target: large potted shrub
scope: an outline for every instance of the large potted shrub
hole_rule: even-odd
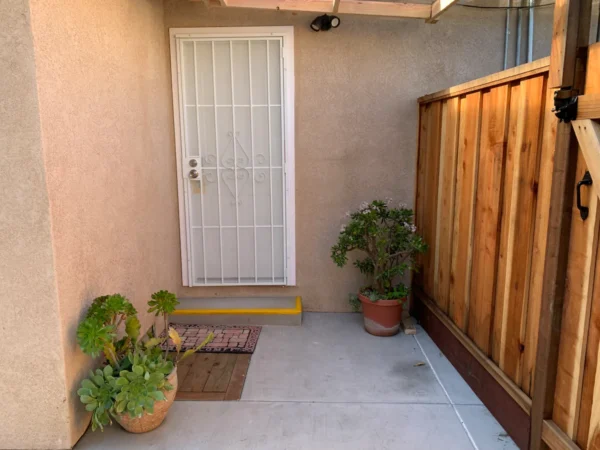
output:
[[[418,254],[426,251],[427,246],[423,240],[416,232],[416,228],[413,223],[413,211],[402,204],[396,208],[390,206],[390,201],[375,200],[370,203],[364,202],[357,211],[346,214],[349,219],[348,223],[342,227],[336,244],[331,248],[331,258],[340,267],[344,267],[348,261],[348,254],[356,250],[362,252],[363,256],[355,259],[353,265],[369,278],[369,284],[361,289],[358,294],[351,296],[350,301],[355,311],[362,307],[365,329],[370,333],[377,336],[389,336],[397,334],[400,328],[403,304],[409,293],[409,287],[403,283],[405,275],[416,269],[415,259]]]
[[[124,296],[117,294],[95,298],[77,332],[78,343],[83,352],[93,357],[103,355],[102,367],[90,373],[90,377],[82,381],[81,387],[77,392],[86,409],[92,413],[91,424],[94,431],[112,423],[113,418],[127,431],[140,433],[153,430],[161,424],[174,400],[177,388],[177,363],[200,349],[212,339],[212,334],[201,344],[180,354],[182,342],[177,332],[172,328],[168,328],[168,314],[173,312],[178,302],[175,296],[167,291],[160,291],[152,295],[149,312],[153,312],[158,316],[162,314],[168,337],[158,338],[152,327],[145,336],[140,336],[140,325],[135,307]],[[159,346],[169,337],[176,346],[176,352],[173,356]]]

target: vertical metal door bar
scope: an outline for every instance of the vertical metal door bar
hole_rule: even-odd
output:
[[[232,40],[229,41],[230,65],[231,91],[232,111],[233,142],[234,158],[234,163],[233,167],[234,171],[234,181],[235,193],[234,197],[235,205],[236,227],[236,248],[237,268],[238,284],[241,280],[240,275],[240,249],[239,226],[238,198],[239,192],[238,193],[237,173],[237,147],[236,142],[237,138],[236,131],[235,108],[234,87],[233,62],[233,51]]]
[[[200,194],[201,220],[202,246],[203,261],[204,283],[207,283],[206,260],[205,231],[204,228],[204,216],[203,201],[204,191],[202,183],[203,177],[203,165],[200,132],[200,128],[198,90],[199,82],[198,84],[197,45],[196,41],[193,42],[194,60],[194,79],[195,103],[195,108],[197,131],[197,136],[199,160],[200,178],[197,182],[200,184],[201,193]],[[190,180],[190,184],[197,181],[196,180]]]
[[[257,240],[256,233],[257,235],[256,220],[256,196],[255,173],[254,137],[253,128],[253,106],[252,83],[252,74],[251,51],[251,40],[248,40],[248,57],[249,79],[249,90],[250,112],[250,127],[252,168],[252,189],[253,211],[253,226],[254,248],[254,265],[255,283],[258,283],[257,260]]]
[[[287,193],[286,189],[287,175],[287,166],[285,132],[286,127],[285,122],[284,107],[286,103],[284,96],[285,91],[284,86],[284,69],[283,46],[283,40],[279,40],[280,81],[280,115],[281,137],[282,185],[283,212],[282,216],[283,232],[283,268],[284,284],[287,284],[288,275],[287,270],[288,265],[287,262]]]
[[[273,176],[272,161],[272,145],[271,141],[272,137],[271,122],[271,109],[270,86],[270,51],[269,40],[266,40],[266,51],[267,73],[267,98],[268,120],[269,164],[269,177],[270,189],[269,193],[270,205],[270,209],[271,255],[272,283],[275,279],[274,274],[274,234],[273,205],[273,185],[272,180]]]
[[[187,147],[186,133],[188,121],[187,114],[187,108],[185,105],[185,97],[184,93],[185,87],[185,68],[186,66],[183,55],[183,42],[179,40],[177,44],[178,58],[178,64],[180,80],[180,113],[182,116],[183,131],[181,139],[183,151],[185,157],[190,156]],[[192,229],[189,218],[191,209],[189,194],[189,184],[186,179],[183,184],[184,188],[184,196],[185,210],[187,255],[188,265],[188,284],[192,286],[195,284],[194,279],[194,259],[192,250],[191,239]],[[180,167],[181,172],[180,176],[183,176],[183,167]]]
[[[215,126],[216,165],[217,179],[218,214],[219,224],[219,236],[220,254],[219,252],[220,265],[221,283],[224,284],[223,267],[223,253],[222,230],[221,194],[220,183],[220,161],[219,146],[217,114],[216,79],[215,56],[215,52],[214,39],[211,43],[213,86],[213,103]]]

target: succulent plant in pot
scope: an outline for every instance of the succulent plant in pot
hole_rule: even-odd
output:
[[[361,289],[356,296],[351,296],[350,301],[354,308],[362,306],[365,328],[369,333],[379,336],[389,336],[399,333],[403,305],[410,291],[409,287],[403,283],[404,276],[417,268],[415,262],[417,255],[426,251],[428,246],[416,232],[416,228],[413,223],[413,211],[402,204],[398,207],[390,206],[392,200],[376,200],[369,203],[365,201],[357,211],[346,213],[350,221],[342,227],[337,242],[331,249],[332,260],[340,267],[344,267],[348,262],[348,254],[356,250],[362,252],[363,256],[355,259],[353,263],[369,280],[369,284]]]
[[[77,332],[77,340],[83,352],[93,357],[104,355],[103,367],[89,373],[90,377],[82,381],[81,387],[77,392],[86,409],[92,413],[91,424],[93,430],[112,424],[113,418],[128,431],[138,433],[153,430],[161,424],[174,400],[177,387],[177,363],[200,349],[212,339],[212,334],[200,346],[188,350],[181,355],[181,339],[173,328],[168,328],[168,337],[157,337],[153,326],[144,336],[140,337],[140,323],[135,309],[128,299],[119,294],[95,298]],[[168,314],[173,311],[178,302],[175,296],[167,291],[158,291],[149,303],[150,311],[162,316],[168,327]],[[174,355],[162,351],[160,345],[170,337],[176,345],[176,351]]]

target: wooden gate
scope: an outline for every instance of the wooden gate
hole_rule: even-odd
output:
[[[600,274],[598,259],[600,172],[600,119],[600,43],[588,46],[591,1],[556,1],[552,55],[542,60],[419,98],[419,140],[417,173],[416,222],[431,248],[422,260],[422,272],[415,277],[415,311],[429,333],[521,448],[600,449]],[[552,111],[556,89],[569,87],[579,94],[577,119],[569,123],[559,122]]]

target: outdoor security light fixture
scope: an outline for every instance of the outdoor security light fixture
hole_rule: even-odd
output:
[[[339,17],[325,14],[314,19],[310,26],[312,30],[317,32],[320,31],[327,31],[332,28],[336,28],[340,25],[341,21],[340,21]]]

